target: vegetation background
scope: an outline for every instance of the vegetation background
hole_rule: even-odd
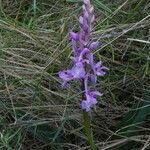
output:
[[[89,149],[85,135],[83,133],[81,102],[81,92],[79,82],[72,82],[67,90],[61,90],[61,81],[58,77],[58,72],[71,66],[71,62],[69,58],[71,54],[71,43],[68,34],[69,30],[79,31],[80,27],[78,22],[78,18],[81,13],[81,8],[82,4],[81,0],[0,0],[0,149],[3,150],[66,150]],[[92,119],[92,126],[94,133],[94,139],[100,150],[146,150],[150,149],[150,53],[150,0],[93,0],[92,3],[94,4],[96,17],[95,25],[93,29],[93,39],[99,39],[101,45],[99,49],[94,52],[97,61],[102,60],[106,66],[110,68],[108,75],[103,78],[99,78],[96,87],[104,92],[104,96],[99,100],[98,104],[91,113]]]

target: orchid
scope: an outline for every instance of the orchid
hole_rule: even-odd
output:
[[[72,47],[73,55],[75,56],[71,56],[70,59],[72,59],[73,63],[73,67],[71,69],[65,70],[59,72],[59,77],[64,81],[62,85],[62,87],[66,87],[68,81],[73,80],[79,80],[79,81],[83,80],[84,82],[84,95],[85,99],[81,102],[82,109],[88,112],[92,109],[91,108],[97,104],[97,100],[96,98],[103,95],[102,93],[93,90],[88,87],[88,78],[92,79],[90,80],[92,84],[96,84],[97,80],[97,76],[103,76],[105,75],[107,70],[109,70],[108,68],[102,65],[102,61],[100,61],[96,63],[94,61],[93,50],[97,49],[99,46],[99,42],[97,41],[93,42],[91,39],[92,35],[92,25],[94,21],[95,17],[94,12],[94,8],[91,4],[90,0],[83,0],[83,7],[82,5],[83,12],[82,16],[79,17],[79,21],[81,25],[82,29],[79,34],[72,31],[69,34],[72,40]]]

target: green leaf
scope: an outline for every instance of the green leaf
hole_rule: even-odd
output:
[[[78,2],[82,2],[82,0],[67,0],[67,2],[78,3]]]
[[[109,8],[104,4],[98,0],[94,0],[94,3],[97,7],[98,8],[102,10],[103,11],[107,12],[111,14],[113,13],[110,8]]]
[[[57,131],[55,131],[55,130],[50,128],[50,126],[46,124],[41,124],[43,125],[34,126],[29,128],[28,130],[32,136],[36,138],[40,141],[47,144],[53,141],[53,138]]]
[[[150,116],[150,86],[149,89],[148,87],[146,91],[145,89],[144,95],[144,99],[139,101],[140,102],[138,102],[133,106],[132,110],[127,113],[121,122],[118,127],[118,129],[121,129],[119,133],[121,135],[127,136],[131,136],[134,135],[138,133],[138,127],[142,125],[143,125],[143,122],[144,124],[147,118],[149,114]]]
[[[150,87],[146,89],[144,93],[144,97],[143,100],[139,100],[132,108],[132,110],[128,112],[122,120],[117,127],[117,131],[115,135],[113,135],[111,139],[117,139],[123,136],[128,137],[129,137],[141,134],[139,133],[139,127],[141,127],[145,122],[146,124],[146,120],[150,114]],[[126,146],[123,144],[119,145],[117,148],[117,150],[124,150],[133,148],[133,143],[130,143],[126,144]]]

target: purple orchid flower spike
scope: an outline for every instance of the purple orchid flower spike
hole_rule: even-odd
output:
[[[88,87],[88,83],[95,85],[97,81],[97,76],[104,76],[109,69],[106,67],[102,65],[102,61],[95,63],[94,58],[92,51],[98,48],[99,47],[99,43],[98,41],[94,42],[92,42],[92,26],[94,22],[95,18],[94,12],[94,8],[92,5],[90,0],[83,0],[83,4],[82,9],[83,7],[83,12],[82,16],[79,17],[79,24],[80,22],[82,28],[80,33],[76,33],[72,31],[69,34],[72,40],[72,46],[73,56],[69,57],[71,58],[73,62],[73,66],[71,69],[65,70],[59,72],[59,76],[63,81],[63,82],[62,86],[65,87],[70,80],[75,80],[84,81],[84,97],[81,104],[83,110],[87,111],[87,112],[91,110],[91,108],[97,104],[97,98],[98,96],[102,96],[103,94],[97,91],[93,90],[92,90]],[[90,77],[90,81],[88,80]]]

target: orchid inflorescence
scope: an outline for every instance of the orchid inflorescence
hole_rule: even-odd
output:
[[[83,81],[84,83],[84,94],[85,100],[82,100],[82,109],[83,109],[88,112],[97,102],[96,98],[97,96],[101,96],[103,95],[101,92],[97,91],[90,90],[88,86],[88,79],[90,78],[91,83],[95,85],[97,80],[97,76],[103,76],[107,73],[105,71],[110,69],[102,65],[102,61],[101,61],[97,63],[94,62],[93,55],[92,51],[98,48],[99,46],[99,42],[91,42],[92,30],[92,25],[94,21],[95,17],[94,12],[94,8],[91,4],[90,0],[83,0],[83,4],[84,3],[82,7],[83,11],[83,15],[79,17],[79,21],[81,25],[82,29],[80,33],[79,34],[71,31],[69,34],[72,40],[72,46],[74,57],[70,57],[73,61],[74,66],[70,69],[61,71],[59,73],[59,77],[64,81],[62,85],[64,87],[66,87],[68,81],[73,80],[79,79]]]

